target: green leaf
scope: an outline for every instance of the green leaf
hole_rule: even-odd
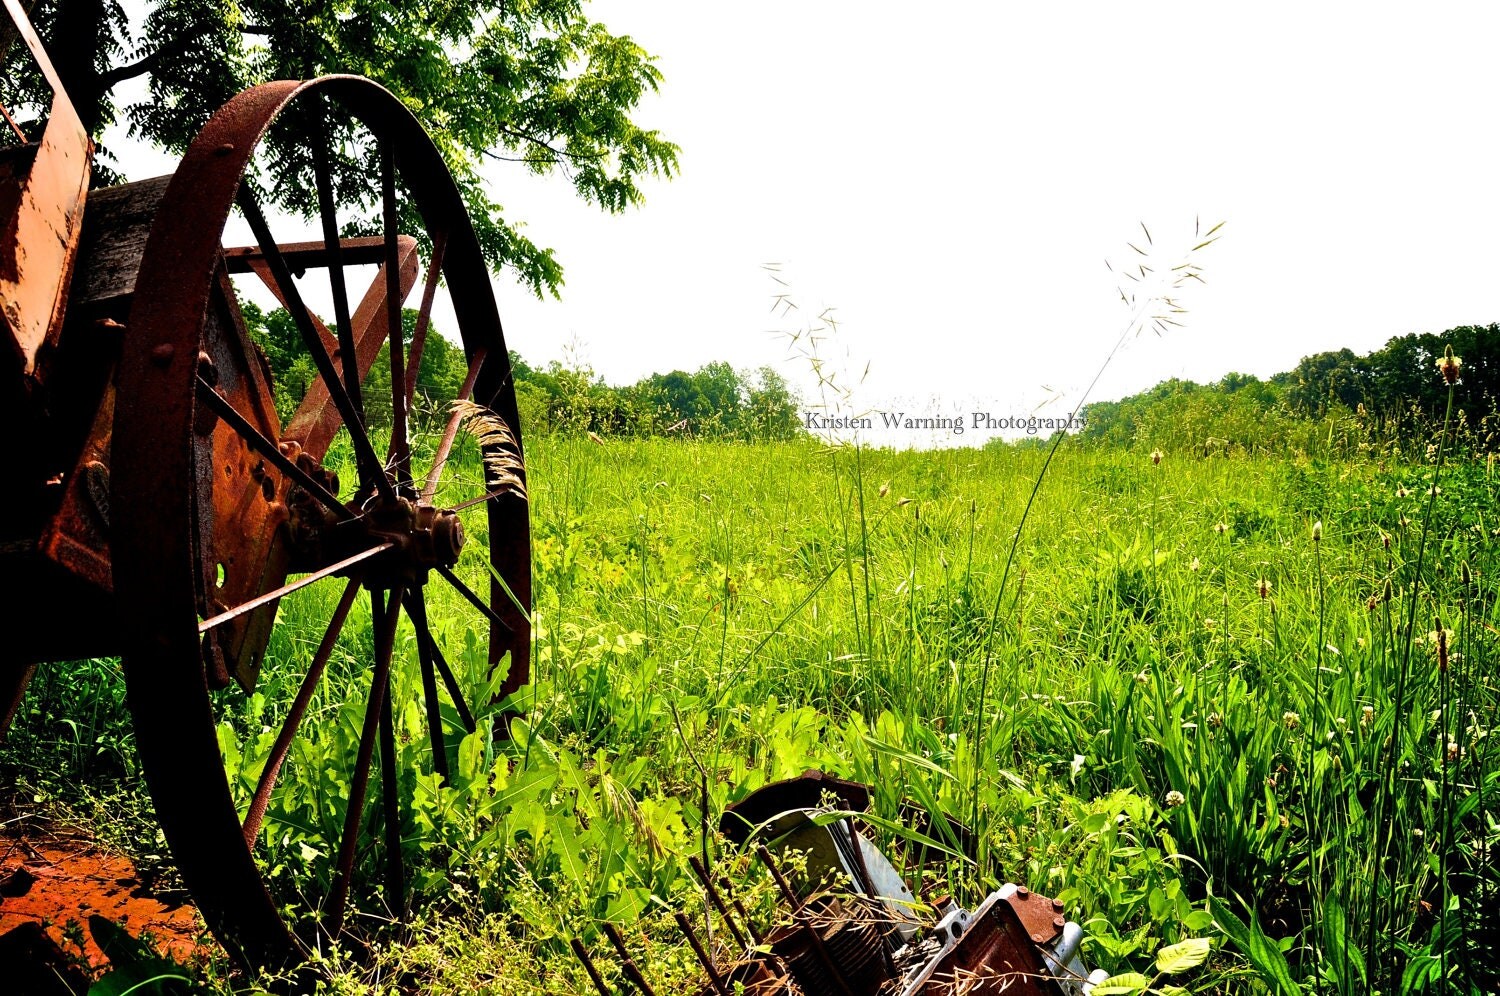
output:
[[[1091,993],[1095,996],[1133,996],[1146,990],[1150,985],[1151,980],[1146,976],[1140,973],[1131,972],[1112,976],[1093,986]]]
[[[552,825],[552,849],[559,859],[565,876],[575,885],[581,888],[586,887],[586,879],[589,869],[578,836],[559,820]]]
[[[1323,931],[1327,948],[1333,952],[1342,974],[1346,974],[1351,970],[1357,975],[1362,985],[1368,985],[1368,975],[1362,952],[1352,940],[1343,909],[1335,896],[1329,895],[1325,901]]]
[[[1302,989],[1294,980],[1284,955],[1276,945],[1260,928],[1253,916],[1248,926],[1234,914],[1223,900],[1213,898],[1211,904],[1215,919],[1224,932],[1275,991],[1284,996],[1302,996]]]
[[[1156,957],[1156,967],[1158,972],[1171,974],[1185,971],[1200,965],[1206,960],[1212,949],[1212,941],[1208,938],[1194,938],[1165,946],[1158,950]]]

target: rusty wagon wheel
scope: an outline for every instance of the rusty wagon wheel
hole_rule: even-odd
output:
[[[373,898],[395,917],[404,911],[403,806],[398,751],[418,745],[441,778],[458,739],[476,728],[474,718],[528,679],[530,550],[524,476],[510,366],[488,272],[461,197],[432,141],[398,99],[367,79],[337,76],[266,84],[233,98],[203,127],[166,189],[141,262],[117,383],[111,459],[115,590],[130,629],[123,659],[139,754],[170,850],[208,925],[236,958],[251,965],[287,964],[315,938],[337,936],[359,903]],[[303,866],[308,878],[270,889],[264,825],[278,819],[276,788],[311,740],[325,749],[309,778],[339,770],[318,817],[332,833]],[[285,307],[315,370],[294,414],[282,425],[267,364],[247,332],[240,303],[256,275]],[[471,409],[433,420],[425,442],[408,431],[415,376],[439,295],[462,341]],[[251,766],[218,739],[225,698],[272,678],[298,693],[256,741],[264,752]],[[367,204],[379,208],[379,235],[342,239],[329,160],[331,148],[372,162]],[[263,183],[297,183],[316,204],[322,239],[279,243],[254,193]],[[297,652],[264,656],[279,606],[320,606],[326,616]],[[450,459],[460,419],[479,413],[482,471],[459,476]],[[485,702],[467,702],[455,653],[469,655],[469,673],[510,669]],[[379,266],[362,303],[351,313],[346,271]],[[446,653],[432,605],[471,636]],[[373,398],[365,377],[389,357],[388,397]],[[331,300],[332,330],[315,316],[302,295],[325,292]],[[382,441],[366,413],[387,409],[390,429]],[[403,322],[402,301],[420,286],[418,315]],[[343,705],[345,755],[329,762]],[[233,248],[230,235],[248,227],[254,244]],[[363,616],[368,602],[368,636],[345,624]],[[396,687],[411,689],[412,700],[391,703]],[[340,668],[345,686],[324,688]],[[363,702],[338,701],[350,687]]]

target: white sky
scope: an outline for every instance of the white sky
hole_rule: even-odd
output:
[[[581,203],[561,175],[539,181],[515,166],[493,170],[494,195],[540,244],[554,247],[567,272],[562,301],[538,301],[503,274],[496,281],[510,345],[532,362],[579,357],[613,384],[722,359],[741,369],[769,364],[805,387],[811,375],[771,330],[793,330],[832,306],[841,330],[824,352],[844,354],[851,377],[870,369],[853,407],[944,415],[971,410],[1026,414],[1054,388],[1066,392],[1045,414],[1065,415],[1129,318],[1103,261],[1129,262],[1143,221],[1156,237],[1158,270],[1171,266],[1196,223],[1226,222],[1220,241],[1198,255],[1207,284],[1187,293],[1187,328],[1134,341],[1112,364],[1092,400],[1131,394],[1171,375],[1211,381],[1232,370],[1268,375],[1324,348],[1373,349],[1394,335],[1500,320],[1500,199],[1494,173],[1495,60],[1500,8],[1479,3],[1410,5],[1141,3],[905,4],[770,0],[751,5],[659,0],[595,0],[591,14],[656,54],[666,81],[638,117],[683,147],[680,178],[646,183],[647,205],[617,217]],[[778,262],[800,311],[774,316],[766,262]]]
[[[1373,349],[1393,335],[1500,320],[1500,198],[1494,172],[1495,61],[1500,9],[1482,4],[1415,5],[1139,3],[901,4],[767,0],[755,5],[599,0],[593,15],[657,54],[666,82],[640,117],[683,146],[681,177],[648,185],[645,208],[612,218],[573,201],[563,182],[537,185],[514,173],[497,176],[496,195],[568,268],[562,302],[538,301],[500,281],[509,339],[529,359],[559,358],[569,341],[611,382],[723,358],[741,367],[770,363],[799,378],[768,311],[772,286],[759,264],[780,261],[806,316],[833,305],[856,372],[869,362],[866,405],[1028,410],[1043,391],[1088,382],[1128,317],[1102,260],[1126,261],[1145,221],[1159,244],[1223,220],[1222,240],[1199,255],[1207,284],[1188,295],[1187,328],[1132,343],[1101,381],[1095,399],[1131,393],[1172,375],[1210,381],[1233,369],[1268,376],[1323,348]]]

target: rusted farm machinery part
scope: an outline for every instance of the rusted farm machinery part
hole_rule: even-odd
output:
[[[728,877],[716,876],[696,857],[689,859],[704,893],[704,916],[718,923],[705,934],[681,911],[675,920],[704,972],[697,996],[898,996],[1086,996],[1108,973],[1087,971],[1079,951],[1083,927],[1065,917],[1064,904],[1012,883],[1001,886],[970,912],[945,895],[921,903],[889,859],[864,835],[858,815],[867,809],[870,787],[809,770],[799,777],[766,785],[727,809],[718,826],[725,840],[738,849],[752,849],[781,896],[776,920],[758,925],[740,902]],[[605,924],[613,955],[592,955],[579,937],[571,945],[599,996],[612,996],[599,964],[613,961],[634,996],[656,996],[620,932]]]
[[[109,463],[114,587],[127,629],[123,659],[139,754],[162,827],[182,876],[212,930],[234,956],[252,965],[283,965],[344,927],[365,883],[378,879],[385,912],[399,917],[406,902],[391,671],[417,661],[433,767],[443,777],[456,738],[474,730],[477,703],[467,702],[427,611],[439,598],[464,610],[491,668],[510,666],[500,698],[528,677],[530,549],[518,423],[509,362],[488,271],[460,194],[429,136],[399,100],[368,79],[332,76],[262,85],[233,98],[204,126],[166,187],[142,256],[118,372]],[[268,892],[258,841],[277,777],[296,762],[295,741],[321,733],[309,715],[351,609],[366,598],[370,604],[369,690],[342,805],[342,830],[328,850],[334,864],[327,891],[299,882],[300,898]],[[416,467],[407,425],[420,354],[442,284],[468,365],[463,391],[493,416],[483,446],[484,477],[458,498],[447,473],[461,412],[448,417],[427,468]],[[252,793],[226,770],[218,739],[215,690],[236,680],[248,690],[264,667],[299,689]],[[281,425],[267,364],[245,330],[234,275],[257,274],[289,313],[317,372],[294,415]],[[383,220],[375,238],[342,239],[328,153],[326,123],[357,129],[379,164],[370,182]],[[262,661],[279,603],[308,586],[326,588],[331,617],[297,660]],[[317,198],[323,239],[301,243],[279,241],[253,190],[257,183],[304,183]],[[366,425],[363,381],[384,346],[390,360],[391,437],[381,453]],[[283,150],[257,175],[255,153],[282,116],[298,121],[302,159]],[[335,328],[325,328],[304,302],[305,272],[326,270]],[[362,264],[382,267],[362,304],[351,312],[345,270]],[[422,250],[429,256],[414,330],[403,327],[402,302],[415,286]],[[352,451],[358,479],[341,487],[335,466],[323,467],[331,446]],[[236,249],[229,234],[247,224],[254,244]],[[402,217],[421,219],[415,239],[397,230]]]

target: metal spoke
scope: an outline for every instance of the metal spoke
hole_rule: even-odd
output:
[[[462,418],[462,412],[455,410],[450,416],[422,493],[422,500],[430,502],[435,494],[458,431]],[[455,400],[467,400],[472,393],[476,380],[488,354],[485,348],[481,347],[476,350],[470,362],[468,372]]]
[[[368,477],[386,500],[394,500],[394,490],[383,470],[352,400],[343,385],[277,244],[273,240],[264,217],[250,189],[241,185],[238,201],[297,328],[300,336],[349,432],[362,473]],[[346,361],[357,365],[357,357],[347,357]]]
[[[377,617],[374,636],[375,662],[354,770],[352,774],[335,875],[328,902],[328,920],[331,936],[337,936],[342,928],[350,890],[355,856],[380,716],[390,675],[396,626],[399,618],[401,592],[398,587],[392,594],[382,616]]]
[[[338,604],[280,731],[262,772],[243,825],[243,831],[247,846],[253,848],[279,772],[336,643],[360,587],[358,579],[350,579]]]
[[[427,647],[432,635],[426,630],[425,605],[421,600],[421,592],[418,588],[412,595],[408,595],[406,607],[408,615],[417,631],[417,642],[434,768],[442,784],[447,784],[449,774],[439,698],[433,659]]]
[[[479,504],[492,500],[515,490],[513,486],[508,486],[468,500],[450,509],[454,513],[460,512]]]
[[[437,668],[466,732],[471,733],[476,732],[477,724],[449,664],[446,660],[430,628],[425,608],[425,595],[422,589],[418,588],[412,591],[407,601],[407,609],[417,633],[419,650]]]
[[[405,919],[405,880],[404,857],[402,853],[399,790],[393,716],[391,679],[388,674],[386,687],[381,707],[380,728],[381,773],[387,866],[386,888],[389,911],[396,920]],[[372,590],[372,606],[377,617],[382,607],[383,595]],[[394,613],[399,596],[392,595],[392,609]]]
[[[502,619],[499,615],[448,568],[439,566],[435,569],[467,600],[493,623],[498,625],[509,631],[513,631],[512,627]]]
[[[410,481],[410,454],[407,420],[407,388],[401,289],[398,281],[388,280],[386,286],[389,358],[391,371],[392,411],[393,422],[391,442],[398,484]],[[395,152],[389,142],[381,142],[382,196],[386,267],[389,273],[398,273],[400,264],[397,242],[399,221],[395,185]]]
[[[353,565],[373,557],[393,547],[394,542],[386,542],[367,549],[264,594],[251,599],[233,608],[204,620],[198,625],[200,634],[276,600],[329,576],[337,574]]]
[[[439,232],[432,235],[433,246],[407,364],[407,406],[409,411],[413,402],[420,370],[420,363],[430,322],[430,315],[438,283],[442,275],[442,264],[446,246],[446,234]]]
[[[419,654],[425,704],[426,708],[434,770],[439,778],[439,784],[448,784],[449,774],[446,752],[446,742],[442,727],[441,704],[439,699],[434,666],[431,657],[423,650],[419,641]]]
[[[364,410],[355,343],[349,307],[341,243],[326,146],[327,122],[325,117],[319,140],[312,143],[312,153],[320,216],[328,262],[327,266],[332,294],[344,387],[364,425]]]
[[[353,519],[355,515],[345,506],[322,484],[285,456],[277,445],[259,431],[233,407],[231,403],[199,375],[197,383],[200,397],[252,448],[343,520]]]

